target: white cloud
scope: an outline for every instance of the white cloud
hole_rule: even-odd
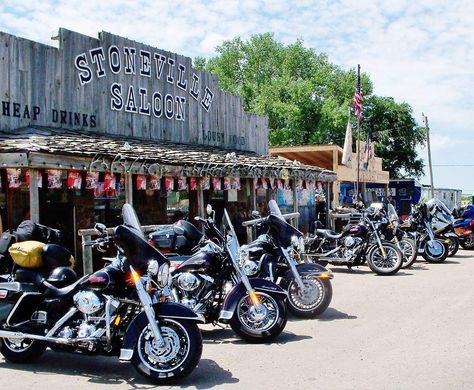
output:
[[[454,134],[472,139],[472,117],[474,110],[474,25],[474,2],[467,0],[422,0],[418,1],[408,0],[378,1],[370,0],[296,0],[178,0],[173,2],[144,0],[132,2],[124,0],[95,1],[73,0],[3,0],[0,4],[0,30],[50,44],[51,32],[62,26],[94,37],[103,30],[189,56],[213,56],[215,47],[225,40],[239,35],[245,38],[256,33],[271,31],[286,44],[302,37],[308,46],[327,53],[330,59],[347,68],[354,68],[358,62],[373,79],[376,94],[392,96],[399,101],[405,101],[413,105],[416,119],[421,121],[421,111],[429,115],[433,136],[434,157],[440,161],[471,156],[463,142],[453,145]],[[444,157],[435,153],[453,148],[457,150],[456,156]]]

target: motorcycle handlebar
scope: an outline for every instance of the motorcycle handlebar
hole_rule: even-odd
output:
[[[247,221],[243,222],[242,225],[244,227],[253,225],[262,221],[266,219],[266,217],[262,218],[260,218]],[[294,212],[292,213],[284,214],[280,215],[285,219],[289,219],[293,217],[297,217],[301,214],[298,212]]]

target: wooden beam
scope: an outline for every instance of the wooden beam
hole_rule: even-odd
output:
[[[126,194],[125,192],[126,198],[126,202],[133,206],[133,174],[126,173],[125,176]]]
[[[28,157],[26,153],[0,153],[0,158],[1,166],[2,168],[15,167],[23,167],[28,166]]]
[[[273,147],[269,149],[270,156],[271,155],[288,152],[305,152],[326,151],[330,151],[336,149],[342,153],[343,149],[337,145],[306,145],[304,146],[300,146],[278,147]]]
[[[39,194],[37,182],[37,178],[38,170],[30,168],[29,171],[30,180],[29,187],[29,191],[30,213],[30,220],[36,223],[39,223]]]

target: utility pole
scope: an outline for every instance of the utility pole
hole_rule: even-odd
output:
[[[423,112],[422,114],[425,124],[426,133],[427,141],[428,155],[429,171],[430,175],[431,193],[431,197],[434,198],[434,192],[433,175],[432,164],[431,155],[430,140],[429,129],[428,118]]]

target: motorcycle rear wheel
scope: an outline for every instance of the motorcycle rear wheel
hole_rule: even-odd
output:
[[[367,262],[371,270],[379,275],[392,275],[398,272],[402,265],[403,261],[403,256],[400,250],[396,245],[390,242],[384,241],[383,240],[382,245],[385,251],[385,257],[378,245],[375,245],[370,248],[366,256]]]
[[[288,294],[288,308],[291,313],[298,317],[307,318],[315,318],[324,312],[330,304],[332,297],[332,286],[329,279],[322,279],[315,275],[308,274],[302,278],[307,290],[308,291],[302,292],[298,284],[294,278],[292,278],[287,288]]]
[[[448,253],[448,257],[450,257],[455,256],[459,249],[459,239],[456,237],[448,237],[447,240],[449,240],[448,246],[449,250]]]
[[[27,339],[0,339],[0,352],[5,358],[7,360],[13,363],[18,363],[22,364],[31,362],[38,359],[46,350],[46,345],[40,341]]]
[[[467,236],[462,240],[461,239],[460,244],[463,249],[469,250],[474,249],[474,234],[471,234]]]
[[[264,343],[270,341],[276,337],[282,332],[286,325],[287,319],[287,312],[285,299],[279,296],[273,296],[260,291],[255,291],[260,303],[264,305],[267,314],[261,320],[251,307],[254,307],[248,294],[243,295],[239,301],[233,316],[230,321],[230,325],[234,332],[246,341],[253,343]]]

